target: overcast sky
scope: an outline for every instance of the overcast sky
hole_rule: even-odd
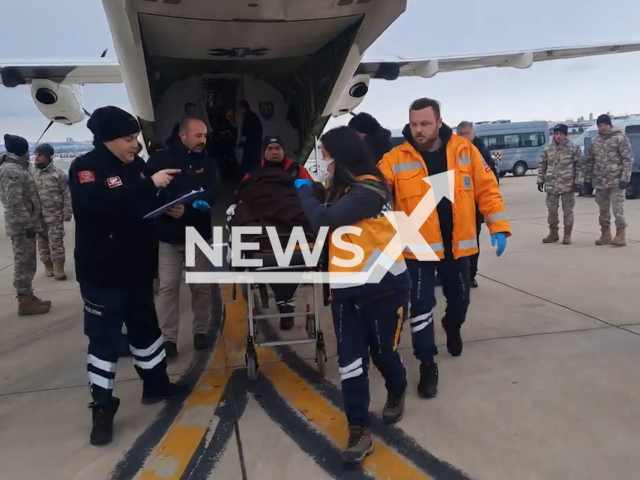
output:
[[[640,54],[623,54],[611,56],[553,62],[535,65],[528,70],[498,69],[441,74],[431,79],[401,79],[394,82],[374,81],[359,111],[368,111],[390,128],[401,128],[406,121],[408,106],[413,99],[422,96],[431,96],[442,101],[445,121],[454,124],[463,119],[475,121],[509,118],[513,120],[546,119],[560,120],[610,111],[617,114],[640,112],[638,85],[640,78]],[[532,2],[505,0],[449,0],[445,2],[426,0],[409,0],[407,12],[367,51],[366,58],[395,54],[407,57],[423,57],[499,52],[535,48],[623,42],[640,42],[640,2],[636,0],[616,0],[615,5],[593,0],[539,0]],[[76,61],[97,59],[105,48],[109,49],[108,58],[116,60],[108,26],[99,0],[21,0],[17,2],[2,2],[3,39],[0,43],[0,62],[7,60],[65,60]],[[24,135],[34,142],[48,122],[39,112],[30,97],[28,86],[9,89],[0,87],[0,131]],[[107,103],[129,108],[128,99],[123,85],[85,86],[85,107],[90,111]],[[68,127],[54,125],[44,139],[52,141],[67,138],[88,139],[90,134],[84,125]],[[329,124],[344,123],[348,118],[343,117]]]

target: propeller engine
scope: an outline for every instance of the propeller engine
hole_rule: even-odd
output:
[[[82,105],[83,98],[81,86],[77,85],[63,85],[47,79],[34,79],[31,83],[31,95],[34,102],[42,114],[51,121],[40,136],[39,142],[42,137],[54,123],[59,123],[65,125],[72,125],[83,121],[87,112]]]

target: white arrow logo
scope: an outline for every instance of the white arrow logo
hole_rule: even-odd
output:
[[[366,276],[366,283],[378,283],[392,267],[405,248],[410,249],[419,261],[438,261],[439,259],[433,249],[424,238],[419,231],[430,215],[444,196],[454,203],[454,188],[455,170],[450,170],[443,173],[426,177],[421,179],[431,186],[408,218],[405,212],[399,211],[385,212],[384,214],[396,230],[396,234],[376,260],[366,271],[356,275],[357,278],[361,275]],[[354,277],[352,273],[349,278],[332,278],[332,282],[339,283],[350,283],[354,281]]]

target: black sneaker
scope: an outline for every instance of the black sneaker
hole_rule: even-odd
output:
[[[471,281],[471,288],[478,288],[478,283],[476,279],[474,278],[472,278]]]
[[[174,358],[178,356],[177,344],[175,342],[169,341],[165,341],[164,346],[165,352],[167,357],[170,358]]]
[[[355,426],[351,426],[349,429],[349,438],[347,448],[342,453],[342,458],[344,463],[347,467],[360,464],[365,458],[367,456],[373,452],[373,438],[371,432],[367,428]]]
[[[185,384],[176,384],[170,382],[158,388],[143,388],[143,393],[141,403],[147,405],[154,404],[164,400],[168,400],[177,397],[190,393],[190,387]]]
[[[426,364],[421,362],[420,369],[420,379],[418,387],[418,393],[421,398],[433,398],[437,396],[438,374],[438,367],[436,362]]]
[[[382,414],[384,423],[389,424],[393,424],[399,422],[402,418],[404,414],[404,407],[406,394],[406,391],[400,394],[388,393],[386,402]]]
[[[291,330],[294,325],[294,317],[280,317],[280,329],[286,331]],[[295,309],[294,305],[288,304],[284,304],[278,305],[278,310],[280,314],[294,313]]]
[[[108,406],[102,407],[97,406],[95,402],[90,404],[89,406],[92,410],[92,429],[90,435],[90,443],[95,446],[102,446],[111,443],[113,436],[113,421],[120,404],[120,400],[116,397],[112,397],[111,402]]]
[[[457,357],[461,355],[463,348],[463,343],[461,335],[461,328],[459,327],[450,325],[446,317],[442,317],[441,323],[446,333],[447,339],[447,350],[452,356]]]
[[[212,343],[210,339],[208,338],[206,334],[195,334],[193,339],[194,343],[194,349],[197,350],[204,350],[208,349],[212,347]]]

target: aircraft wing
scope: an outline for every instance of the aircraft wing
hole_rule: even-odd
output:
[[[516,52],[444,57],[428,59],[406,59],[398,57],[383,60],[363,61],[359,66],[357,73],[368,74],[373,78],[392,80],[398,77],[417,76],[425,78],[433,77],[436,73],[477,69],[491,67],[529,68],[534,62],[538,62],[612,54],[636,52],[640,51],[640,43],[630,43],[593,46],[548,48]]]
[[[107,84],[123,82],[119,64],[115,62],[34,62],[25,63],[9,61],[5,62],[0,60],[0,84],[9,87],[30,83],[35,79],[47,79],[64,84],[76,84],[99,83]]]

